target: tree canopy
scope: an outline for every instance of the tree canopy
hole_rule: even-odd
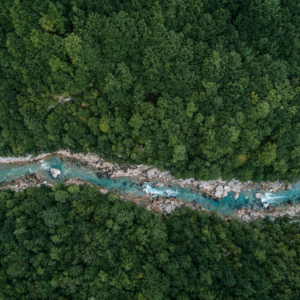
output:
[[[300,4],[295,0],[222,0],[186,0],[182,1],[168,0],[161,1],[145,0],[97,0],[52,1],[46,0],[2,0],[0,6],[0,154],[4,156],[62,149],[68,147],[72,151],[92,151],[102,153],[111,160],[119,154],[127,162],[138,164],[150,164],[162,170],[168,170],[176,177],[209,180],[221,176],[227,180],[234,178],[244,181],[285,180],[292,182],[299,178],[300,164],[300,118],[299,114],[300,76],[299,36],[300,32]],[[60,95],[71,95],[72,101],[57,105]],[[52,105],[56,105],[52,110],[47,109]]]
[[[227,222],[214,213],[210,216],[205,212],[182,207],[165,219],[161,215],[133,203],[121,201],[115,193],[101,194],[96,187],[58,184],[51,188],[44,185],[40,187],[32,187],[18,193],[7,189],[0,192],[0,300],[54,299],[58,300],[77,299],[94,300],[99,299],[118,300],[187,300],[191,299],[212,300],[255,299],[276,300],[298,300],[300,292],[300,233],[299,222],[292,222],[287,218],[278,218],[273,222],[266,220],[243,224],[237,220]]]

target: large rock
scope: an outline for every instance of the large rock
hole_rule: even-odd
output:
[[[242,217],[242,221],[243,220],[247,222],[250,222],[252,220],[250,216],[246,214]]]
[[[223,194],[224,191],[223,186],[220,185],[216,187],[215,192],[215,197],[217,198],[221,198]]]
[[[228,193],[230,190],[229,186],[225,185],[224,187],[224,191],[222,197],[223,199],[223,197],[227,197],[228,195]]]
[[[61,173],[60,170],[55,168],[51,168],[50,171],[51,174],[53,178],[57,178],[57,175],[58,177]]]
[[[255,193],[255,198],[258,200],[262,198],[264,196],[260,193]]]
[[[35,182],[39,181],[40,178],[38,177],[36,173],[32,173],[34,174],[29,174],[25,176],[26,180],[33,181],[37,181]]]

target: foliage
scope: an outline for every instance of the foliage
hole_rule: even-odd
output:
[[[96,187],[58,184],[51,188],[45,186],[29,188],[22,192],[0,191],[0,299],[111,299],[161,300],[174,299],[218,299],[223,300],[240,299],[292,300],[297,298],[300,293],[300,233],[299,222],[289,222],[289,218],[279,218],[274,221],[256,221],[246,225],[237,220],[227,222],[214,213],[210,217],[205,211],[194,211],[184,206],[165,219],[154,211],[147,211],[145,207],[122,201],[113,193],[101,194]]]
[[[72,151],[92,151],[103,154],[110,160],[120,154],[125,162],[137,164],[150,164],[162,170],[168,170],[177,177],[209,180],[221,175],[225,178],[256,181],[281,179],[292,182],[299,178],[300,164],[300,121],[299,117],[300,85],[300,4],[295,0],[287,1],[267,0],[231,1],[193,0],[185,1],[121,0],[112,1],[100,0],[46,1],[34,0],[1,0],[0,7],[0,156],[32,154],[68,148]],[[60,95],[71,95],[72,101],[57,103]]]

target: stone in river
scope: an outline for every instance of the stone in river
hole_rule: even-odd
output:
[[[262,198],[264,196],[260,193],[255,193],[255,198],[258,200]]]
[[[234,199],[237,200],[239,196],[239,193],[237,191],[234,196]]]
[[[57,178],[57,176],[61,174],[60,170],[55,168],[51,168],[50,171],[51,174],[53,178]]]
[[[99,172],[96,173],[96,174],[98,178],[102,179],[103,177],[104,179],[104,174],[103,174]]]

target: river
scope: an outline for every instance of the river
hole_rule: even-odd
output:
[[[274,193],[266,192],[261,199],[256,199],[255,194],[259,185],[255,185],[249,190],[240,191],[238,199],[234,199],[234,193],[230,192],[228,196],[224,197],[218,202],[211,198],[188,186],[183,188],[178,185],[166,186],[156,180],[151,180],[147,182],[143,182],[129,177],[114,178],[110,178],[105,175],[100,174],[98,170],[86,164],[70,160],[62,160],[60,155],[50,155],[41,160],[32,162],[12,163],[0,163],[0,182],[9,182],[20,178],[30,174],[36,173],[46,181],[52,184],[63,182],[68,179],[74,178],[89,182],[95,186],[99,185],[104,188],[115,191],[120,195],[126,196],[146,198],[159,196],[162,197],[172,197],[189,203],[194,202],[198,203],[203,208],[208,211],[217,210],[219,214],[226,217],[230,216],[234,216],[242,209],[250,209],[256,211],[265,211],[270,204],[278,210],[282,211],[286,209],[288,201],[294,205],[300,204],[300,183],[294,184],[290,190],[280,190]],[[49,172],[50,168],[58,168],[61,172],[61,174],[55,180]]]

